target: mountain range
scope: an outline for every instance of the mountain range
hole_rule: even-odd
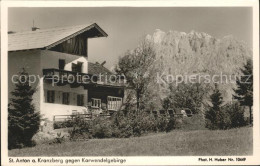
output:
[[[240,76],[240,69],[246,63],[247,59],[252,59],[252,50],[245,42],[237,40],[234,36],[226,36],[220,39],[214,37],[204,32],[200,32],[192,31],[188,33],[175,31],[164,32],[158,29],[151,35],[147,35],[145,39],[153,43],[156,53],[156,62],[161,73],[174,76],[179,75],[210,75],[211,77],[215,75],[225,75],[229,76],[228,79],[234,80],[236,76]],[[224,80],[224,83],[220,84],[220,89],[223,93],[223,97],[229,102],[232,98],[233,90],[231,89],[235,88],[235,83],[226,83]]]

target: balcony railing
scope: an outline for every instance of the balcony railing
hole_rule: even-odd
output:
[[[52,68],[48,68],[50,69],[43,69],[43,73],[45,80],[49,80],[57,82],[63,84],[67,84],[65,83],[80,85],[80,84],[85,85],[90,85],[114,87],[120,87],[120,88],[125,86],[125,82],[124,79],[119,78],[118,77],[116,81],[111,81],[110,83],[109,78],[106,82],[100,81],[98,75],[93,75],[85,73],[76,72],[72,71],[58,69]]]
[[[122,98],[120,97],[108,96],[107,99],[107,107],[109,111],[118,111],[122,105]]]
[[[97,81],[97,77],[89,74],[77,72],[64,70],[51,68],[52,69],[43,69],[43,73],[44,77],[46,80],[50,80],[54,81],[54,80],[60,83],[68,83],[75,84],[73,83],[82,84],[92,84]]]

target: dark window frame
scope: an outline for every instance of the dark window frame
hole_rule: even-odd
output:
[[[91,102],[91,107],[96,108],[101,108],[102,104],[102,103],[101,99],[97,98],[91,98],[92,104]]]
[[[84,95],[82,94],[77,94],[77,106],[84,106]]]
[[[53,90],[47,90],[47,103],[55,103],[55,91]]]
[[[70,103],[70,96],[69,92],[63,92],[62,95],[62,104],[69,105]]]
[[[71,71],[76,72],[82,73],[83,63],[84,62],[77,62],[77,65],[76,63],[72,63],[71,70]]]
[[[65,59],[59,59],[59,69],[64,70],[65,66]]]

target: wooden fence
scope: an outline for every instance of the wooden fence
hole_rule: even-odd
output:
[[[62,121],[66,121],[75,119],[77,117],[84,118],[86,120],[91,120],[96,117],[110,117],[110,115],[108,114],[93,114],[89,113],[87,114],[80,114],[64,115],[57,115],[53,116],[53,122],[57,122],[58,120],[58,122]]]

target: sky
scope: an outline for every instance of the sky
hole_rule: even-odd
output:
[[[134,49],[143,38],[148,34],[153,34],[157,28],[165,32],[172,30],[184,32],[188,33],[192,30],[207,33],[217,38],[222,38],[227,35],[232,35],[236,38],[245,42],[252,48],[252,22],[252,9],[249,7],[185,7],[131,7],[95,7],[90,8],[86,7],[78,8],[41,8],[37,7],[29,8],[18,8],[9,8],[8,15],[8,31],[30,31],[34,21],[34,25],[42,29],[67,26],[79,25],[91,23],[97,23],[108,35],[108,37],[104,38],[89,39],[89,61],[93,62],[97,61],[101,63],[104,61],[108,62],[104,65],[109,69],[118,62],[118,58],[123,55],[128,50]]]

